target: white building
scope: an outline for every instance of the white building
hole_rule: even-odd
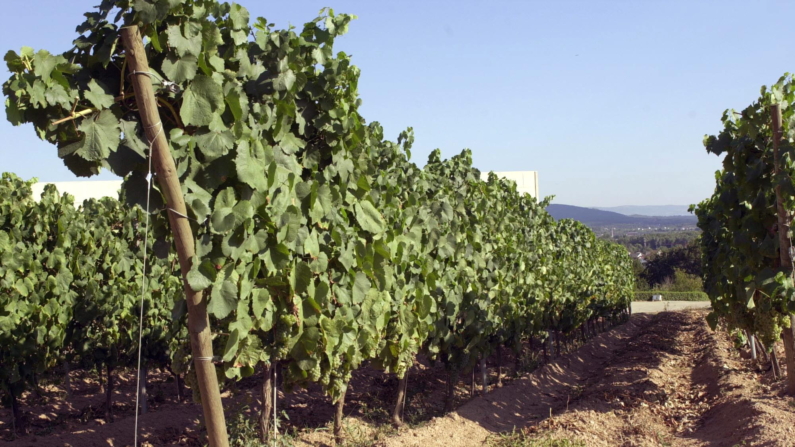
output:
[[[101,181],[92,181],[87,181],[48,182],[37,182],[32,187],[33,196],[35,200],[39,200],[46,184],[54,184],[60,194],[67,193],[75,197],[74,206],[81,206],[84,200],[91,198],[99,199],[107,196],[118,200],[119,192],[122,182],[121,180]]]
[[[40,199],[42,193],[46,184],[54,184],[61,195],[66,192],[75,197],[75,206],[80,206],[84,200],[91,198],[98,199],[105,196],[117,198],[122,184],[121,180],[100,181],[89,180],[85,181],[49,182],[38,182],[32,186],[33,195],[36,200]],[[517,188],[520,193],[527,193],[537,199],[539,198],[538,177],[538,171],[507,171],[503,172],[494,172],[497,176],[517,182]],[[488,172],[481,172],[481,178],[486,181],[488,177]]]
[[[506,171],[504,172],[493,172],[499,177],[500,177],[515,181],[517,184],[517,190],[521,193],[526,193],[539,200],[538,175],[538,171]],[[481,172],[481,177],[484,181],[488,179],[488,172]]]

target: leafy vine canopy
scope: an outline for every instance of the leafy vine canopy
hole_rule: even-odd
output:
[[[283,356],[301,334],[302,297],[314,292],[308,304],[316,312],[333,300],[358,299],[365,280],[342,273],[335,278],[327,267],[331,259],[348,272],[357,263],[354,240],[360,232],[370,242],[384,238],[384,220],[370,196],[369,154],[383,143],[379,125],[367,126],[357,110],[361,103],[357,90],[359,72],[345,53],[333,53],[334,39],[345,32],[353,16],[322,9],[321,16],[301,29],[276,30],[262,17],[251,22],[248,11],[239,5],[206,0],[105,0],[76,28],[79,35],[69,50],[60,54],[28,48],[6,54],[5,60],[13,76],[3,84],[8,119],[14,124],[33,123],[38,136],[56,145],[65,165],[78,176],[92,176],[104,168],[125,177],[123,189],[130,203],[141,203],[145,197],[148,147],[137,112],[119,34],[122,26],[138,25],[144,38],[150,73],[156,91],[163,131],[167,134],[197,238],[197,254],[189,280],[194,290],[210,289],[209,312],[218,319],[237,318],[223,357],[233,359],[248,333],[256,330],[267,331],[280,321],[284,326],[279,351]],[[251,349],[243,365],[271,357],[266,351]],[[317,348],[318,330],[305,336],[308,353]],[[274,305],[284,312],[275,316],[263,308]],[[315,360],[309,358],[301,366],[313,370]],[[410,146],[410,134],[404,134],[405,150]],[[352,314],[339,327],[353,324]],[[327,331],[342,338],[345,331]]]
[[[104,0],[78,27],[72,49],[60,54],[28,48],[4,56],[12,76],[3,85],[8,119],[15,124],[32,123],[39,137],[55,144],[66,166],[78,176],[91,176],[106,168],[124,178],[123,195],[130,203],[142,204],[146,196],[149,146],[139,119],[119,34],[122,26],[139,26],[151,71],[131,75],[148,77],[154,86],[162,122],[156,131],[167,134],[194,232],[197,253],[186,281],[193,290],[204,291],[215,334],[214,346],[228,378],[251,375],[258,362],[283,362],[288,385],[319,381],[334,398],[342,395],[351,372],[365,361],[401,376],[421,349],[458,369],[468,366],[498,343],[516,344],[521,337],[553,327],[567,332],[593,316],[617,316],[627,308],[632,282],[630,259],[622,249],[596,240],[586,227],[567,221],[555,222],[544,210],[547,204],[517,193],[515,185],[492,175],[483,183],[468,151],[443,162],[436,150],[423,170],[409,161],[413,136],[410,129],[400,134],[396,144],[385,139],[378,123],[367,124],[359,112],[358,71],[345,53],[332,51],[335,38],[344,33],[354,16],[325,11],[301,29],[276,30],[262,17],[252,21],[244,7],[210,0]],[[167,241],[162,199],[155,193],[154,231],[161,246]],[[178,319],[185,307],[176,305]]]
[[[776,190],[779,190],[784,209],[795,208],[795,164],[795,148],[792,143],[795,138],[795,85],[791,74],[786,74],[769,88],[763,87],[757,100],[741,111],[727,110],[722,115],[723,128],[718,135],[705,135],[703,142],[707,152],[723,157],[723,169],[715,173],[716,185],[713,195],[692,208],[699,220],[698,225],[703,232],[701,238],[705,290],[710,295],[713,310],[707,318],[713,329],[722,319],[731,328],[752,331],[767,347],[779,340],[782,329],[789,325],[788,316],[795,308],[795,288],[788,267],[780,265]],[[783,137],[779,142],[779,160],[777,169],[770,107],[776,103],[781,108]]]

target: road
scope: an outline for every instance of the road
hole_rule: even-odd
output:
[[[632,313],[656,313],[666,311],[670,311],[690,309],[708,309],[711,305],[709,301],[662,301],[654,302],[649,301],[645,302],[632,302]]]

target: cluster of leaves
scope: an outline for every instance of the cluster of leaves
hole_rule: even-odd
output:
[[[145,39],[152,81],[158,88],[165,80],[177,87],[157,90],[163,131],[167,134],[190,215],[197,249],[187,281],[194,290],[203,291],[227,378],[249,376],[259,362],[284,364],[288,386],[319,381],[335,399],[345,390],[351,372],[366,361],[401,376],[421,349],[456,369],[464,368],[499,344],[513,344],[552,325],[567,332],[593,316],[618,315],[627,309],[631,295],[633,270],[623,248],[596,239],[588,229],[571,221],[555,222],[534,199],[517,192],[514,184],[493,176],[483,183],[468,151],[443,162],[436,151],[423,170],[410,162],[411,129],[401,134],[396,144],[385,139],[378,123],[367,124],[357,110],[361,103],[357,91],[359,72],[345,53],[333,53],[334,38],[344,33],[353,17],[327,10],[300,30],[275,30],[263,17],[252,21],[244,7],[210,0],[104,0],[77,30],[80,34],[72,49],[60,55],[27,49],[5,56],[12,76],[3,86],[9,119],[16,124],[32,123],[41,137],[57,145],[59,155],[76,175],[90,175],[105,167],[123,177],[127,201],[138,204],[146,193],[146,145],[136,118],[118,35],[121,26],[138,25]],[[163,235],[164,218],[154,215],[156,231]]]
[[[131,209],[110,198],[86,201],[81,209],[75,209],[72,197],[67,194],[60,196],[54,186],[48,185],[39,201],[32,196],[31,183],[6,173],[0,182],[0,354],[0,385],[16,396],[39,375],[63,361],[77,362],[86,366],[100,364],[111,367],[132,365],[136,362],[138,346],[138,320],[143,262],[143,212],[139,209]],[[163,365],[168,363],[169,345],[182,336],[181,325],[173,323],[172,309],[181,292],[181,282],[174,272],[174,256],[166,253],[163,259],[150,259],[147,274],[149,292],[144,299],[146,325],[142,334],[143,357],[146,362]]]
[[[8,174],[3,174],[0,184],[0,286],[0,364],[0,383],[6,391],[16,395],[23,389],[25,381],[32,381],[34,374],[43,372],[52,366],[62,353],[67,326],[73,315],[74,303],[78,296],[74,271],[92,262],[82,254],[80,226],[74,224],[76,213],[66,197],[59,197],[53,188],[48,188],[39,203],[33,202],[30,184]]]
[[[131,208],[116,199],[86,200],[80,212],[91,232],[85,236],[85,244],[95,258],[93,269],[81,273],[85,279],[80,298],[75,304],[74,315],[67,330],[71,350],[66,353],[78,358],[83,366],[98,364],[112,367],[136,365],[138,352],[138,337],[141,336],[141,356],[149,366],[166,366],[171,363],[170,353],[179,347],[179,342],[187,339],[183,325],[173,317],[183,313],[182,286],[175,254],[166,246],[155,246],[149,237],[148,258],[144,272],[145,213],[138,207]],[[144,285],[143,331],[139,334],[140,299]]]
[[[708,152],[724,156],[723,169],[715,174],[716,186],[714,194],[693,208],[703,232],[701,240],[704,289],[711,298],[713,310],[707,319],[714,328],[723,319],[731,329],[747,330],[758,335],[765,345],[770,346],[779,339],[782,327],[788,327],[788,315],[795,310],[794,288],[786,268],[780,264],[775,187],[780,187],[784,208],[791,211],[795,206],[795,183],[793,179],[793,139],[795,135],[795,115],[792,105],[795,100],[792,75],[786,75],[769,89],[763,87],[760,98],[741,112],[727,109],[722,118],[724,129],[716,136],[705,136],[704,144]],[[780,142],[780,171],[776,174],[774,168],[773,134],[769,109],[771,104],[781,104],[784,136]]]

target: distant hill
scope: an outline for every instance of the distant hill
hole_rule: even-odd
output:
[[[691,215],[688,211],[689,205],[669,205],[649,206],[623,205],[625,206],[605,207],[594,207],[595,209],[614,212],[630,216],[636,215],[645,216],[652,216],[656,217],[663,216],[686,216]]]
[[[561,219],[572,219],[577,220],[587,225],[634,224],[638,218],[629,216],[615,212],[569,205],[555,204],[550,204],[546,209],[556,220]]]
[[[547,207],[547,211],[556,219],[563,219],[565,218],[577,220],[590,227],[604,227],[608,226],[627,227],[694,227],[697,221],[696,216],[630,216],[615,212],[569,205],[557,204],[552,204]]]

